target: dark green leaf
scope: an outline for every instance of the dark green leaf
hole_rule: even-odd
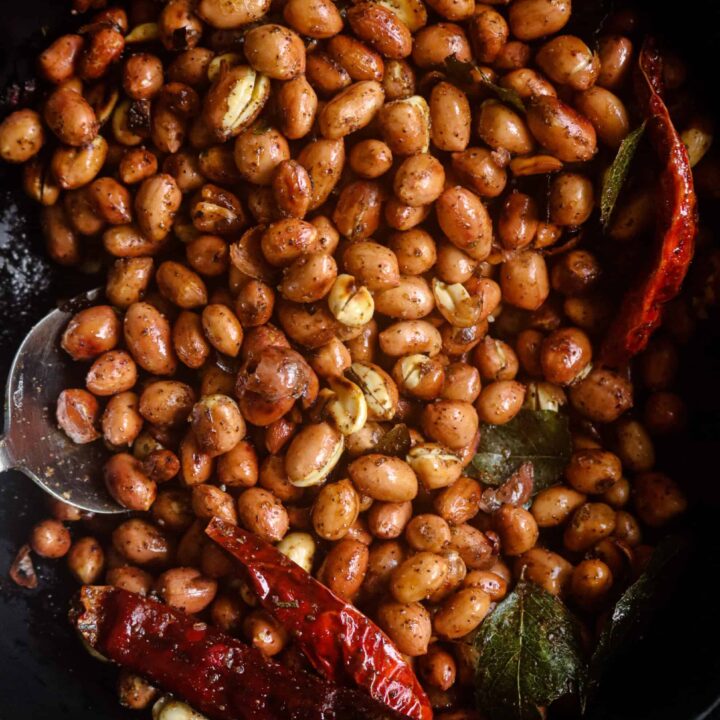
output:
[[[689,543],[686,537],[675,535],[667,537],[656,547],[651,559],[643,573],[623,594],[617,602],[603,629],[597,645],[590,661],[585,701],[597,690],[604,669],[621,648],[641,635],[663,595],[673,586],[687,554]]]
[[[578,623],[561,601],[537,585],[521,581],[512,592],[483,623],[475,640],[475,646],[479,654],[476,669],[476,694],[478,709],[493,720],[538,720],[542,717],[539,708],[566,694],[581,691],[585,672],[585,664],[581,655]]]
[[[571,439],[567,415],[559,411],[523,409],[509,422],[503,425],[481,424],[480,438],[478,450],[469,469],[471,474],[486,484],[497,486],[501,484],[525,462],[533,464],[534,494],[559,482],[571,454]]]
[[[445,70],[448,78],[460,84],[471,85],[478,83],[495,94],[501,101],[513,107],[521,113],[525,113],[525,106],[516,91],[498,85],[491,80],[483,69],[473,63],[460,60],[453,54],[445,59]]]
[[[410,449],[411,441],[407,425],[403,424],[397,424],[392,429],[382,436],[376,445],[370,452],[386,455],[400,457],[404,459]]]
[[[602,187],[600,209],[602,226],[607,227],[618,197],[628,174],[629,168],[645,129],[645,121],[640,126],[627,135],[621,143],[615,158],[605,174]]]
[[[455,54],[453,54],[445,58],[444,62],[446,75],[452,80],[456,81],[461,84],[470,85],[475,82],[474,71],[477,66],[473,63],[459,60]]]

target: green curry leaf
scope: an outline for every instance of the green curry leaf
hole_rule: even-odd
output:
[[[618,197],[627,177],[631,162],[636,152],[645,130],[645,121],[640,126],[627,135],[623,140],[612,163],[605,174],[601,190],[600,217],[603,227],[607,227],[611,217]]]
[[[539,708],[566,694],[582,692],[586,667],[581,654],[578,623],[560,600],[535,584],[521,581],[510,595],[504,599],[484,622],[475,638],[475,648],[478,654],[475,679],[478,710],[494,720],[540,720],[543,716]]]
[[[480,432],[480,444],[468,472],[487,485],[499,486],[525,462],[529,462],[533,465],[534,493],[559,483],[571,453],[571,440],[568,417],[565,413],[546,410],[535,410],[523,409],[510,421],[502,425],[482,424]]]
[[[485,70],[473,63],[459,60],[456,55],[452,54],[446,58],[444,64],[446,73],[449,79],[464,85],[473,85],[477,83],[494,93],[498,99],[522,113],[526,110],[521,98],[516,91],[501,86],[492,81]]]
[[[411,439],[407,425],[401,423],[396,425],[390,430],[382,436],[378,442],[369,452],[376,453],[404,458],[408,452],[411,445]]]
[[[686,557],[689,546],[688,538],[679,535],[673,535],[667,537],[657,545],[645,570],[635,582],[629,586],[616,603],[614,608],[607,620],[590,661],[585,701],[596,691],[605,668],[620,649],[641,635],[663,595],[671,588]]]

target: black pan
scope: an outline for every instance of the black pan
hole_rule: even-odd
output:
[[[683,392],[691,408],[688,432],[660,449],[660,465],[689,487],[694,501],[689,523],[694,536],[694,550],[668,602],[658,609],[643,641],[635,644],[610,668],[600,694],[590,710],[590,720],[696,720],[720,717],[720,669],[720,626],[716,586],[720,571],[720,483],[715,469],[720,446],[720,326],[717,317],[706,322],[691,345],[685,349],[682,366]],[[114,694],[115,670],[94,660],[81,648],[66,620],[68,600],[76,586],[70,581],[62,563],[37,562],[40,585],[35,591],[21,590],[10,582],[6,573],[18,547],[25,542],[30,526],[44,516],[44,494],[24,476],[11,472],[0,479],[0,720],[119,720],[139,715],[119,708]],[[61,299],[99,284],[100,279],[55,269],[44,258],[37,221],[37,208],[23,198],[16,169],[0,166],[0,381],[4,378],[15,348],[30,325]],[[43,38],[72,23],[67,12],[68,0],[0,0],[0,117],[12,96],[31,90],[25,82],[32,78],[32,59],[47,42]],[[717,107],[717,44],[720,37],[720,9],[710,0],[667,5],[653,4],[654,21],[667,40],[696,62],[694,72],[708,102]],[[577,8],[595,0],[575,0]]]

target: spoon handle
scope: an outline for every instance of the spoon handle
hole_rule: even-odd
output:
[[[0,473],[15,467],[15,464],[9,449],[6,435],[0,435]]]

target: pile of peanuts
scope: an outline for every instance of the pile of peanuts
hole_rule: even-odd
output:
[[[0,123],[0,158],[22,165],[23,188],[40,203],[48,252],[60,265],[107,269],[106,303],[77,313],[62,336],[63,350],[87,367],[85,387],[64,390],[56,405],[59,424],[76,443],[104,442],[110,453],[101,481],[131,516],[93,517],[59,502],[32,533],[31,548],[42,557],[64,557],[78,583],[110,583],[196,613],[272,655],[299,662],[283,630],[258,604],[225,553],[203,536],[204,523],[214,515],[241,525],[272,544],[377,621],[415,667],[441,719],[472,719],[472,666],[468,640],[521,574],[567,601],[582,616],[591,646],[597,617],[642,568],[653,548],[642,539],[682,513],[687,503],[675,481],[655,470],[654,438],[682,427],[684,403],[671,389],[677,373],[677,343],[689,325],[687,307],[676,303],[665,326],[630,373],[593,367],[593,347],[602,337],[612,304],[602,290],[603,269],[595,254],[581,245],[579,229],[593,215],[601,173],[631,128],[626,107],[637,17],[627,10],[608,19],[595,50],[563,29],[571,18],[571,0],[359,0],[342,9],[329,0],[132,0],[126,9],[80,0],[75,10],[94,10],[78,33],[57,38],[39,58],[38,69],[48,88],[39,110],[19,109]],[[528,510],[507,502],[492,513],[481,510],[484,485],[465,473],[478,447],[481,423],[504,424],[524,408],[563,407],[572,414],[573,450],[563,483],[537,493]],[[652,196],[645,190],[623,197],[608,231],[609,242],[633,242],[653,220]],[[140,678],[124,672],[118,685],[125,706],[144,708],[157,691]],[[399,422],[408,425],[412,448],[402,457],[372,451]],[[464,84],[445,72],[448,57],[475,62],[473,84]],[[671,89],[685,82],[677,61],[665,72]],[[501,99],[492,84],[514,92],[527,111]],[[643,413],[631,413],[637,391],[647,398]]]

